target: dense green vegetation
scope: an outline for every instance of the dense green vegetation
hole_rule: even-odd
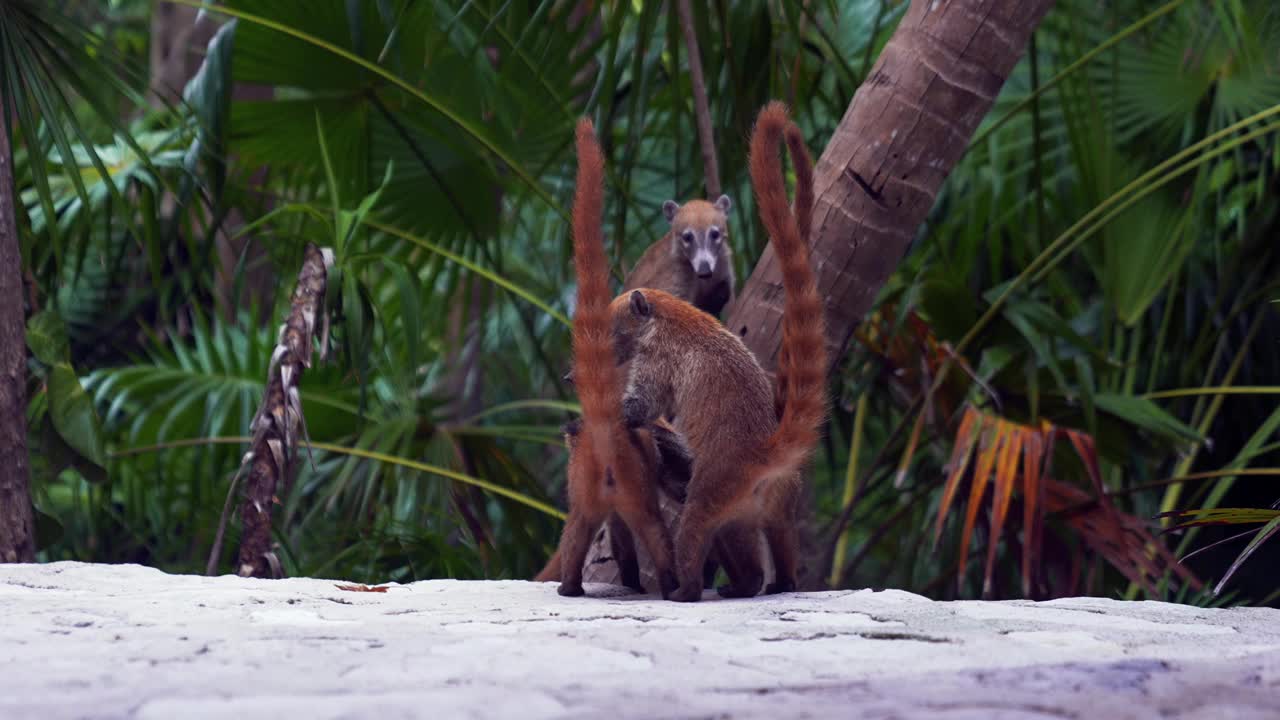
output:
[[[44,558],[145,563],[173,571],[202,572],[306,242],[337,248],[329,355],[301,381],[307,433],[320,448],[300,454],[274,522],[286,572],[366,581],[532,576],[557,540],[565,457],[557,427],[574,412],[572,391],[563,384],[573,292],[566,213],[572,189],[572,122],[584,112],[595,117],[610,165],[607,226],[620,272],[664,232],[661,201],[701,194],[702,170],[681,28],[665,2],[600,3],[579,22],[575,3],[229,0],[201,21],[209,52],[181,96],[147,101],[150,2],[22,2],[0,8],[0,61],[14,140],[19,222],[29,286],[30,435]],[[842,586],[895,586],[939,597],[1104,594],[1204,602],[1275,602],[1278,541],[1263,544],[1215,600],[1210,590],[1248,543],[1279,526],[1274,475],[1280,475],[1280,283],[1280,10],[1268,1],[1059,2],[1046,19],[834,377],[832,421],[811,477],[809,573]],[[744,141],[756,110],[772,97],[788,100],[817,157],[906,7],[886,0],[693,3],[724,186],[731,193],[738,278],[746,278],[766,241],[749,198]],[[1161,511],[1243,508],[1188,518],[1247,524],[1160,535]],[[1174,573],[1167,558],[1243,533],[1195,558]]]

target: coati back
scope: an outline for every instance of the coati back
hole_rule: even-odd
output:
[[[769,592],[795,589],[797,541],[793,514],[797,503],[798,471],[815,446],[825,413],[826,354],[822,307],[797,219],[789,209],[777,147],[786,137],[800,179],[811,179],[811,161],[782,103],[771,103],[760,112],[751,143],[751,176],[762,221],[775,244],[782,271],[785,300],[779,377],[786,394],[777,404],[767,375],[741,340],[708,314],[661,290],[634,290],[614,300],[610,307],[619,362],[629,362],[629,377],[622,413],[629,426],[639,427],[662,415],[674,417],[695,458],[687,499],[676,534],[676,569],[681,586],[670,599],[693,602],[701,598],[703,561],[716,537],[736,548],[738,572],[730,568],[731,583],[723,595],[754,595],[762,581],[759,559],[752,549],[757,528],[764,528],[778,575]]]
[[[593,535],[611,513],[616,513],[653,558],[664,596],[675,587],[671,540],[661,519],[656,489],[649,480],[646,456],[622,422],[620,374],[609,312],[608,268],[603,246],[603,158],[590,120],[584,118],[577,124],[576,141],[579,163],[573,212],[574,264],[578,282],[576,313],[573,328],[574,379],[582,408],[582,429],[577,450],[571,457],[568,480],[569,514],[560,544],[560,595],[582,596],[582,566]]]
[[[684,299],[712,315],[718,315],[725,305],[732,300],[735,290],[735,277],[732,266],[732,254],[728,239],[728,214],[733,204],[727,195],[721,195],[714,203],[695,199],[680,205],[670,199],[663,204],[663,214],[671,224],[669,232],[645,251],[626,279],[624,291],[641,288],[659,289]]]

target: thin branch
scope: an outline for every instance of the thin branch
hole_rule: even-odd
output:
[[[694,107],[704,165],[705,183],[708,197],[715,198],[721,194],[721,186],[714,140],[705,83],[698,44],[689,0],[675,0],[686,44],[690,77],[694,101]]]

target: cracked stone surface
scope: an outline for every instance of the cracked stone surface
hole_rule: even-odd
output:
[[[1081,598],[1044,602],[936,602],[900,591],[844,591],[682,605],[589,584],[589,598],[561,599],[553,585],[514,581],[423,581],[377,593],[341,592],[332,580],[261,580],[168,575],[145,567],[59,563],[0,567],[0,718],[230,718],[283,717],[589,718],[836,717],[897,718],[1280,718],[1280,611],[1267,609],[1209,610],[1177,605]]]

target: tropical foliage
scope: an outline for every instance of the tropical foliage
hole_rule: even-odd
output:
[[[146,562],[173,571],[203,571],[306,242],[337,249],[326,360],[305,373],[301,397],[312,449],[296,463],[274,525],[286,572],[374,582],[432,577],[531,577],[557,539],[565,457],[557,427],[576,410],[565,384],[572,288],[566,217],[572,182],[571,124],[583,113],[595,116],[609,162],[608,229],[619,274],[662,232],[661,201],[701,194],[702,173],[683,35],[669,3],[233,0],[215,5],[173,0],[210,39],[198,70],[172,102],[147,102],[146,24],[152,4],[18,1],[0,5],[0,71],[12,109],[21,229],[31,294],[31,434],[45,559]],[[1280,142],[1280,11],[1267,1],[1061,2],[1050,13],[832,380],[837,403],[811,481],[809,575],[842,586],[892,585],[939,597],[1107,594],[1202,602],[1274,602],[1276,558],[1275,475],[1280,475],[1280,314]],[[766,241],[750,204],[744,141],[755,111],[771,97],[790,101],[814,151],[820,152],[906,7],[887,0],[693,3],[724,187],[737,201],[732,219],[738,276],[744,279]]]

